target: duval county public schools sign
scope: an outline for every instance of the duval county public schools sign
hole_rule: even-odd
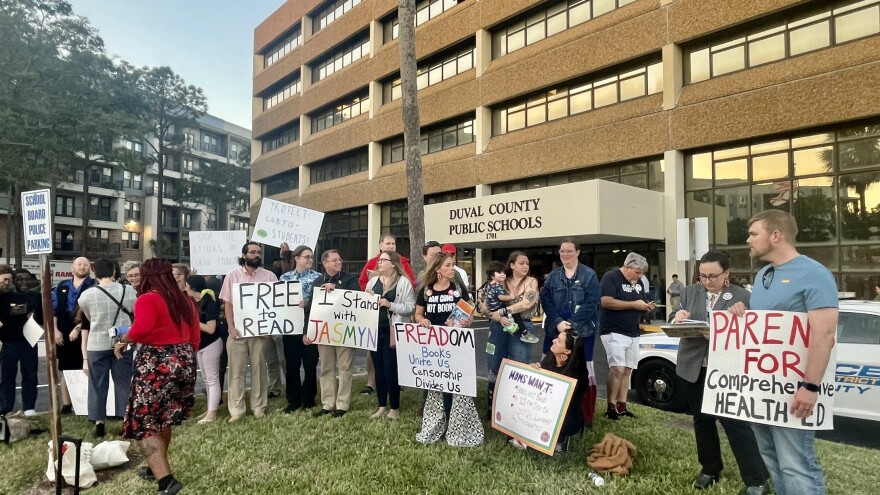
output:
[[[50,199],[50,189],[42,189],[33,191],[23,192],[21,197],[25,251],[27,255],[38,254],[48,254],[52,252],[53,246],[53,241],[51,228]]]

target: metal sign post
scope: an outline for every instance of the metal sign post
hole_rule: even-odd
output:
[[[685,285],[689,285],[693,279],[697,259],[702,257],[709,249],[709,226],[707,217],[698,217],[696,218],[685,218],[677,219],[677,260],[688,262],[687,268]]]

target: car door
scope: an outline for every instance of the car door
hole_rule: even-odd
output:
[[[840,312],[837,334],[837,347],[836,386],[834,411],[836,415],[880,421],[880,314],[870,312],[871,308],[848,308],[842,304]]]

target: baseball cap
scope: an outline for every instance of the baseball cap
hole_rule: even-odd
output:
[[[452,244],[446,243],[448,244],[444,244],[441,248],[441,251],[447,253],[451,254],[455,254],[458,252],[457,251],[456,247]]]

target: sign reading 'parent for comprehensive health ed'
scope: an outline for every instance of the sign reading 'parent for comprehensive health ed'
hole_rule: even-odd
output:
[[[225,275],[238,266],[238,260],[241,255],[241,249],[246,240],[246,231],[191,231],[189,235],[190,243],[190,263],[193,270],[200,275]]]
[[[51,227],[50,196],[49,188],[21,193],[21,207],[23,219],[23,226],[25,253],[29,255],[36,254],[50,254],[53,249],[53,240]]]
[[[807,355],[812,342],[807,313],[780,311],[748,311],[740,318],[726,311],[711,312],[710,350],[701,412],[752,422],[792,428],[822,430],[833,429],[834,377],[836,357],[833,351],[823,376],[813,414],[803,419],[795,417],[790,410],[799,382],[804,380],[807,364]]]
[[[299,245],[305,245],[314,250],[324,217],[324,213],[286,203],[264,198],[262,202],[251,240],[277,247],[286,242],[292,249]]]
[[[492,427],[527,444],[531,447],[548,455],[552,455],[562,427],[575,387],[577,380],[569,377],[541,369],[536,369],[527,364],[504,359],[498,372],[493,401]]]
[[[242,336],[246,338],[251,337],[285,335],[303,335],[304,321],[304,310],[298,305],[302,299],[300,281],[279,281],[277,282],[262,282],[233,284],[233,305],[235,322],[235,327]]]
[[[473,329],[467,328],[436,326],[426,328],[413,323],[397,323],[393,330],[395,334],[399,385],[435,391],[459,394],[473,397],[477,397],[476,378],[475,341]]]
[[[338,289],[326,292],[321,286],[314,289],[306,337],[317,344],[366,349],[372,351],[377,350],[379,318],[379,302],[380,296],[358,291]]]

